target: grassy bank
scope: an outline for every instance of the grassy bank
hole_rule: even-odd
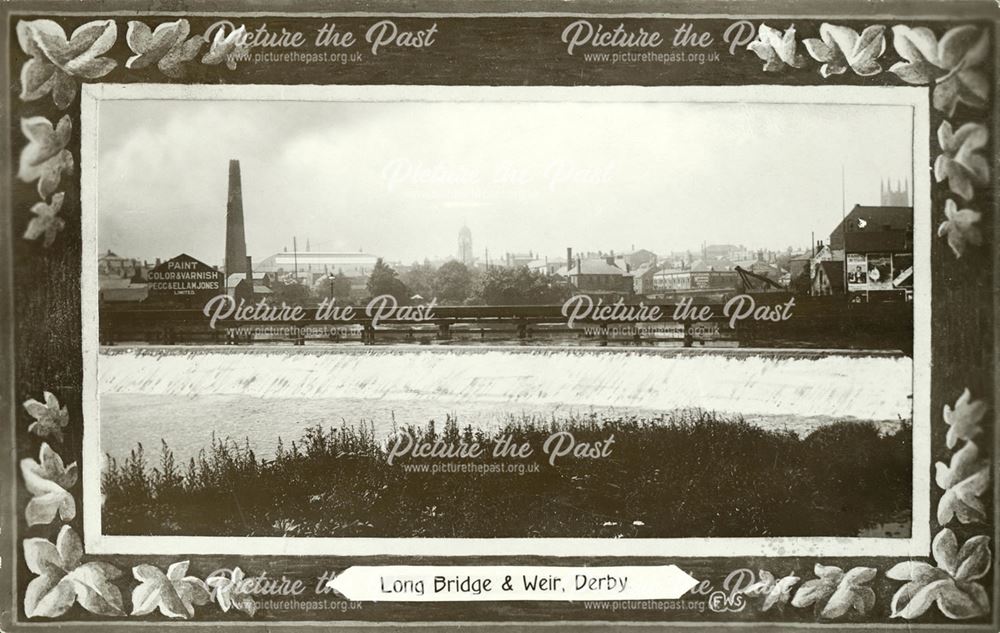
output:
[[[613,420],[581,419],[559,424],[524,418],[491,432],[475,431],[450,420],[441,428],[406,429],[425,440],[479,442],[486,455],[473,459],[452,459],[449,463],[538,465],[537,473],[483,472],[445,473],[414,472],[412,464],[440,464],[440,460],[399,457],[389,465],[386,447],[368,427],[310,428],[297,440],[281,446],[274,458],[260,459],[244,444],[218,439],[187,464],[178,464],[165,443],[157,457],[147,456],[140,445],[123,461],[110,460],[102,478],[104,533],[263,536],[521,537],[850,536],[907,512],[911,496],[911,426],[882,437],[873,424],[839,422],[802,437],[704,413],[676,414],[656,420],[619,419]],[[594,459],[563,457],[552,467],[541,449],[546,438],[557,429],[571,431],[577,441],[602,441],[613,433],[615,441],[609,457]],[[532,445],[535,453],[527,459],[491,458],[493,446],[503,434]]]

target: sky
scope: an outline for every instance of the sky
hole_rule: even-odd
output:
[[[869,106],[721,103],[334,102],[133,100],[101,102],[98,139],[98,248],[141,259],[169,258],[183,252],[214,266],[223,260],[229,159],[240,160],[248,253],[258,260],[291,247],[295,236],[302,251],[308,238],[312,251],[365,252],[403,263],[455,256],[461,225],[471,228],[475,257],[529,251],[562,259],[568,246],[577,252],[646,249],[660,253],[698,249],[703,242],[743,244],[751,248],[809,247],[812,232],[825,241],[842,216],[842,165],[847,206],[880,203],[880,180],[912,178],[911,109],[901,106]]]

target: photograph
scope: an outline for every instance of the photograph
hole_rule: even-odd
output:
[[[832,536],[909,538],[912,516],[913,270],[913,110],[908,106],[754,102],[292,101],[127,99],[100,102],[96,137],[98,315],[102,530],[109,535],[521,538],[631,538]],[[911,258],[908,274],[892,279],[894,256]],[[867,261],[867,273],[844,273],[844,261]],[[759,130],[768,130],[773,151],[760,147]]]

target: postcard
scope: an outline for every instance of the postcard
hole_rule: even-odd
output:
[[[3,4],[8,158],[0,246],[5,434],[0,592],[3,631],[237,628],[260,631],[413,627],[750,629],[997,630],[995,432],[997,357],[995,222],[997,9],[992,2],[845,3],[834,13],[788,2],[651,4],[550,3],[419,5],[387,2],[268,6],[250,1],[149,5],[16,1]]]

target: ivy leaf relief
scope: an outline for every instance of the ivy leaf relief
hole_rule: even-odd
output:
[[[224,62],[230,70],[235,70],[238,59],[250,49],[246,43],[247,34],[245,26],[241,24],[239,28],[233,29],[227,36],[221,28],[216,31],[207,53],[202,57],[201,62],[207,65],[216,65]]]
[[[207,585],[197,577],[186,575],[190,561],[180,561],[170,565],[165,573],[155,566],[144,564],[133,567],[133,575],[141,583],[133,590],[132,599],[133,606],[132,615],[145,615],[157,609],[164,615],[171,618],[188,619],[194,616],[196,605],[203,605],[209,603],[210,595]]]
[[[55,127],[47,118],[40,116],[20,119],[22,132],[29,142],[21,152],[18,173],[18,178],[27,183],[38,181],[37,190],[42,199],[48,199],[58,187],[63,173],[72,171],[74,162],[71,152],[66,148],[72,131],[72,124],[69,115],[64,115]]]
[[[223,612],[227,612],[231,609],[242,611],[252,617],[257,609],[257,603],[246,589],[244,572],[239,567],[235,567],[228,576],[224,575],[213,575],[206,579],[206,584],[211,588],[210,590]]]
[[[77,79],[96,79],[104,76],[116,67],[116,63],[112,58],[102,56],[112,47],[117,38],[117,27],[114,20],[96,20],[81,25],[67,38],[62,26],[53,20],[42,19],[29,21],[18,21],[16,28],[17,37],[22,51],[32,57],[21,67],[21,99],[27,101],[35,100],[51,93],[55,104],[60,109],[66,109],[75,98],[78,88]]]
[[[947,199],[944,210],[946,219],[938,226],[938,236],[946,239],[955,256],[960,258],[966,251],[968,247],[981,245],[983,240],[981,231],[978,226],[982,213],[969,209],[959,209],[953,200]]]
[[[863,30],[861,34],[849,27],[823,23],[820,28],[821,39],[810,38],[803,40],[806,49],[814,59],[823,63],[820,70],[821,75],[825,78],[832,75],[843,74],[849,69],[859,76],[870,76],[882,72],[882,67],[878,60],[886,49],[885,30],[884,25],[872,25]]]
[[[76,507],[74,497],[67,491],[77,482],[78,472],[76,462],[64,467],[62,459],[47,443],[42,442],[38,462],[30,458],[21,459],[20,466],[25,485],[32,497],[25,509],[25,517],[28,525],[48,524],[58,515],[66,522],[76,517]]]
[[[987,518],[984,504],[980,499],[989,486],[990,476],[990,471],[988,463],[970,475],[956,482],[945,491],[938,503],[937,520],[940,525],[945,525],[955,519],[964,524],[976,522],[985,522]]]
[[[184,74],[183,63],[194,59],[205,42],[204,36],[199,35],[189,38],[190,24],[186,19],[159,24],[153,31],[141,21],[129,21],[126,40],[130,48],[135,54],[126,61],[126,67],[130,69],[141,69],[155,63],[164,74],[172,78],[181,78]]]
[[[779,71],[789,66],[796,68],[803,68],[806,64],[805,58],[798,50],[795,27],[793,25],[783,32],[777,29],[761,24],[758,30],[757,39],[748,45],[748,49],[752,51],[764,62],[763,70],[769,72]]]
[[[767,571],[760,570],[758,581],[745,589],[743,593],[751,597],[763,597],[761,611],[765,612],[776,606],[783,607],[789,602],[792,588],[799,582],[800,578],[791,574],[780,579],[775,579],[774,575]]]
[[[62,429],[68,425],[69,417],[66,407],[61,406],[55,395],[49,392],[43,392],[44,404],[32,399],[25,401],[22,406],[36,420],[28,426],[28,431],[42,437],[52,437],[59,441],[62,441]]]
[[[100,562],[81,563],[83,552],[82,543],[70,526],[66,525],[60,530],[55,544],[43,538],[30,538],[23,541],[23,551],[25,564],[36,577],[28,583],[24,597],[24,609],[28,618],[43,617],[57,617],[65,613],[74,603],[78,603],[89,612],[106,616],[124,616],[121,592],[111,581],[121,576],[121,571],[108,563]]]
[[[943,121],[938,130],[938,141],[942,151],[935,161],[934,169],[935,179],[938,183],[948,180],[950,190],[966,200],[972,200],[974,193],[974,186],[984,186],[989,183],[990,173],[989,164],[981,152],[988,142],[989,134],[985,126],[978,123],[966,123],[953,132],[951,122]]]
[[[991,567],[991,553],[989,547],[989,536],[972,536],[959,549],[956,534],[946,527],[937,534],[932,544],[932,551],[937,567],[921,561],[902,561],[886,572],[886,577],[907,582],[894,593],[891,605],[891,617],[911,620],[923,615],[934,603],[947,618],[959,620],[983,616],[990,612],[989,598],[984,587],[977,581],[988,573]]]
[[[949,427],[946,439],[947,448],[954,448],[959,440],[971,440],[977,437],[982,431],[980,424],[985,415],[987,408],[986,402],[979,400],[972,400],[970,389],[966,388],[956,401],[954,407],[944,405],[943,416],[944,420]]]
[[[57,215],[61,210],[64,200],[64,192],[59,192],[53,196],[51,202],[47,203],[43,201],[36,203],[31,207],[31,212],[35,215],[31,219],[23,235],[24,239],[33,240],[43,237],[43,247],[48,248],[53,244],[58,234],[65,226],[65,221]],[[61,441],[61,433],[57,436]]]
[[[893,43],[897,52],[904,60],[893,65],[889,70],[909,84],[924,85],[934,82],[933,101],[934,107],[948,116],[953,116],[959,103],[980,110],[986,107],[989,90],[988,79],[980,67],[989,54],[989,31],[970,25],[958,26],[947,31],[939,41],[932,30],[926,27],[910,27],[899,25],[893,28]]]
[[[853,609],[860,615],[866,614],[875,603],[875,592],[867,585],[875,576],[878,571],[873,568],[855,567],[845,573],[840,567],[826,566],[817,563],[814,569],[817,579],[806,581],[798,590],[792,600],[792,605],[796,607],[814,606],[820,619],[838,619]]]

